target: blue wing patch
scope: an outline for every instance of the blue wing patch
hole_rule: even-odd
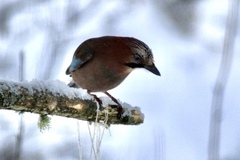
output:
[[[72,72],[73,72],[79,68],[91,58],[93,54],[91,53],[93,52],[78,52],[77,55],[79,56],[74,55],[72,61],[70,65],[66,71],[66,73],[67,75],[71,73]],[[79,54],[80,53],[82,54]]]
[[[74,56],[72,61],[69,67],[69,72],[73,72],[74,71],[81,66],[84,62],[85,61],[80,60],[82,59],[77,58]]]

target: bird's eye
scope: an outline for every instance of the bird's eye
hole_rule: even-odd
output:
[[[142,60],[142,58],[139,54],[135,53],[134,52],[133,56],[136,61],[138,61]]]

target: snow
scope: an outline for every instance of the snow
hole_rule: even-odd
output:
[[[39,92],[43,92],[47,91],[52,93],[52,94],[58,96],[56,95],[66,96],[70,98],[71,99],[78,97],[79,97],[82,99],[93,99],[92,96],[87,93],[86,90],[84,90],[80,88],[72,88],[68,87],[65,83],[58,80],[45,80],[47,81],[36,80],[36,79],[29,82],[26,81],[22,82],[16,82],[4,80],[0,80],[0,83],[3,82],[0,88],[1,89],[9,89],[9,92],[20,93],[18,89],[22,87],[27,89],[29,93],[30,94],[34,94],[34,90],[38,91]],[[18,87],[15,86],[17,85]],[[1,94],[1,90],[0,91]]]
[[[18,90],[23,87],[23,88],[27,89],[29,94],[34,94],[34,91],[42,92],[46,92],[47,91],[51,93],[56,96],[60,95],[61,96],[67,96],[69,99],[80,98],[84,100],[88,99],[90,100],[94,100],[93,96],[89,95],[86,90],[79,88],[72,88],[66,85],[65,83],[58,80],[48,80],[44,81],[33,79],[35,80],[33,80],[29,82],[26,81],[22,82],[17,82],[2,80],[0,80],[0,93],[2,93],[2,90],[7,90],[10,92],[17,93],[15,94],[20,94],[22,93]],[[139,107],[133,107],[129,104],[127,103],[123,103],[119,100],[118,100],[121,105],[125,108],[126,108],[123,116],[130,115],[131,117],[131,112],[134,111],[138,114],[140,114],[142,118],[144,116],[141,112]],[[112,101],[109,97],[103,96],[105,97],[98,97],[101,99],[103,107],[107,107],[109,105],[116,105],[116,103]]]

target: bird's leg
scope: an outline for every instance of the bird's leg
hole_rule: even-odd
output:
[[[123,109],[122,105],[118,102],[116,98],[115,98],[107,92],[104,92],[108,97],[112,99],[112,101],[114,101],[118,106],[117,111],[118,109],[118,113],[117,117],[120,119],[122,115],[123,111]]]
[[[90,93],[90,91],[87,91],[88,94],[92,95],[97,102],[98,102],[99,106],[99,110],[103,110],[104,107],[102,105],[102,100],[99,98],[94,94]]]

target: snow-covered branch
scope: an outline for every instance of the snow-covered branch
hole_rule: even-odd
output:
[[[92,96],[88,94],[84,90],[72,88],[68,87],[65,83],[58,81],[39,81],[35,80],[30,82],[22,82],[20,83],[16,82],[0,81],[0,109],[4,109],[13,110],[21,112],[29,112],[36,113],[42,115],[54,115],[61,116],[83,120],[88,121],[95,121],[97,113],[97,104]],[[107,124],[119,124],[134,125],[142,123],[144,119],[144,115],[140,111],[139,107],[132,107],[125,103],[122,104],[124,109],[123,118],[119,119],[117,117],[117,106],[112,103],[108,97],[104,97],[103,104],[107,106],[102,110],[98,112],[98,122],[105,121],[107,115]]]

